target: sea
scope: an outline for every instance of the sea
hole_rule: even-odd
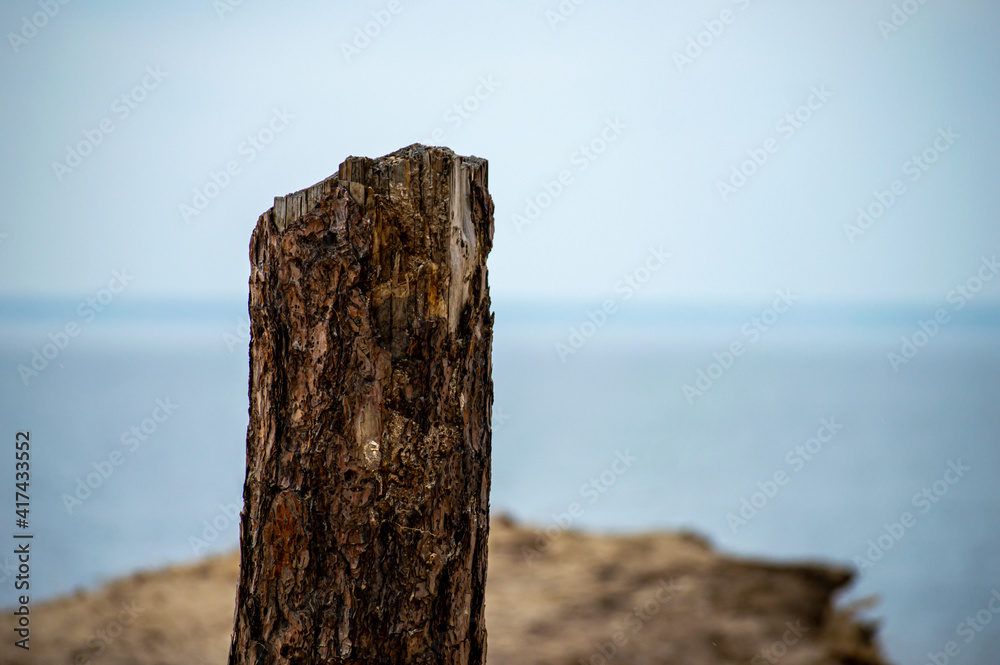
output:
[[[987,307],[812,305],[763,302],[711,307],[686,303],[636,303],[607,312],[597,303],[498,302],[494,304],[492,509],[557,535],[563,527],[614,534],[677,528],[698,533],[729,555],[783,562],[816,562],[852,569],[858,577],[837,602],[867,604],[860,616],[876,623],[889,660],[908,665],[996,665],[1000,659],[1000,412],[1000,310]],[[16,572],[12,535],[31,533],[30,589],[33,602],[93,587],[115,577],[236,549],[245,463],[249,329],[245,301],[132,301],[112,303],[98,311],[82,301],[7,299],[0,304],[0,515],[0,604],[14,605]],[[30,432],[30,497],[25,527],[15,511],[15,444],[18,432]]]

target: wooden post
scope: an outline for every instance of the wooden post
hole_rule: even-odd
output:
[[[486,265],[493,237],[493,203],[487,189],[487,161],[417,144],[378,159],[349,157],[334,176],[310,188],[281,198],[258,220],[250,244],[250,412],[241,536],[241,568],[229,665],[351,663],[482,665],[485,661],[484,599],[489,521],[492,323]]]

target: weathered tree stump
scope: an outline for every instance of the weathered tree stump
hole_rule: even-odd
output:
[[[493,236],[493,203],[487,189],[487,161],[443,149],[414,145],[378,159],[349,157],[334,176],[310,188],[280,199],[258,219],[250,244],[250,413],[241,536],[241,571],[229,664],[398,663],[483,664],[485,660],[484,598],[489,520],[492,320],[485,263]]]

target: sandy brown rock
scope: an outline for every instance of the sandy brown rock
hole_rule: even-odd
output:
[[[486,613],[489,636],[487,659],[493,665],[577,665],[582,660],[597,665],[619,637],[609,663],[700,665],[767,663],[764,649],[781,665],[878,665],[884,663],[870,628],[856,621],[849,611],[834,609],[833,596],[850,582],[849,572],[816,565],[776,565],[721,556],[696,537],[666,532],[629,536],[603,536],[569,532],[554,537],[540,556],[525,560],[538,544],[536,531],[496,518],[491,525]],[[235,553],[196,564],[132,576],[98,589],[37,606],[34,612],[31,658],[13,653],[5,639],[0,662],[16,665],[61,665],[92,662],[107,665],[224,665],[232,629],[239,560]],[[121,615],[123,603],[134,603],[139,616],[99,655],[98,631],[107,631]]]

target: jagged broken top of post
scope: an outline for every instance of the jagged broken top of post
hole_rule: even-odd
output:
[[[388,178],[384,177],[393,165],[412,159],[415,155],[424,156],[428,153],[438,152],[447,159],[456,160],[462,168],[488,168],[487,160],[479,157],[458,155],[449,148],[441,146],[427,146],[416,142],[389,154],[376,158],[349,156],[340,165],[337,172],[318,183],[282,197],[275,197],[273,206],[274,222],[282,232],[290,222],[304,215],[323,199],[330,194],[338,183],[346,186],[352,197],[360,204],[364,206],[367,188],[371,187],[378,193],[388,194]]]

